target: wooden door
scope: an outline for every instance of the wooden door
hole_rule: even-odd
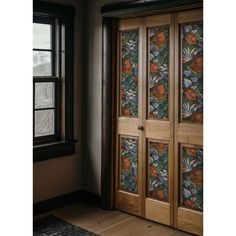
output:
[[[154,221],[168,225],[173,225],[173,184],[172,180],[173,176],[173,123],[174,115],[173,111],[174,107],[173,101],[174,89],[174,29],[172,14],[165,14],[150,16],[146,17],[145,27],[146,49],[145,55],[146,61],[145,65],[147,65],[145,78],[146,84],[144,88],[144,110],[143,115],[145,118],[145,127],[144,138],[146,145],[144,157],[146,165],[145,181],[146,185],[145,202],[145,217]]]
[[[180,12],[175,14],[175,139],[174,156],[175,160],[174,165],[175,175],[174,182],[174,225],[178,228],[196,234],[201,235],[203,230],[203,36],[202,9],[196,10]]]
[[[141,127],[143,122],[142,117],[143,110],[142,99],[142,79],[143,75],[142,60],[143,60],[142,53],[143,48],[142,43],[142,18],[132,18],[134,19],[123,20],[119,21],[118,38],[118,48],[117,87],[117,121],[116,168],[116,179],[115,204],[116,208],[139,216],[143,216],[142,203],[143,194],[142,155],[143,131]]]
[[[140,216],[193,233],[202,235],[203,202],[203,177],[203,98],[203,42],[202,9],[168,13],[130,19],[120,20],[117,35],[118,40],[117,61],[117,101],[116,168],[115,207],[120,210]]]

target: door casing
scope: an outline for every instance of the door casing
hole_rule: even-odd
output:
[[[115,138],[116,130],[116,106],[117,102],[115,96],[113,96],[116,92],[116,73],[117,75],[116,66],[117,51],[116,46],[116,35],[117,21],[118,19],[129,18],[133,16],[143,16],[160,14],[166,12],[171,12],[176,11],[202,8],[202,1],[195,1],[188,4],[172,7],[164,8],[160,10],[156,10],[156,6],[153,7],[154,11],[150,6],[147,11],[141,13],[137,13],[141,9],[129,11],[127,15],[127,9],[118,11],[120,13],[114,12],[110,12],[105,14],[103,18],[103,60],[102,67],[103,65],[102,84],[103,84],[102,89],[102,175],[101,186],[102,184],[101,193],[101,206],[105,209],[114,209],[114,199],[115,183],[114,179],[115,173],[115,150],[116,142]]]

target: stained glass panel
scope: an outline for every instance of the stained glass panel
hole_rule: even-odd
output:
[[[181,25],[182,49],[182,120],[194,123],[203,123],[203,23],[189,23]]]
[[[137,117],[138,113],[138,31],[130,31],[128,32],[122,32],[121,35],[121,67],[120,90],[120,112],[122,116],[126,116]]]
[[[149,31],[149,118],[162,119],[168,119],[168,73],[169,51],[169,26],[158,26],[160,27],[150,28]]]
[[[133,138],[121,137],[120,140],[120,169],[121,167],[120,174],[120,186],[121,190],[137,193],[138,191],[137,178],[138,158],[138,139]]]
[[[182,206],[199,210],[203,210],[203,149],[201,148],[195,148],[182,146],[182,169],[181,167],[182,172],[182,200],[181,202]]]
[[[164,201],[168,201],[168,144],[152,142],[149,142],[149,153],[148,151],[149,157],[148,156],[149,161],[149,197]]]

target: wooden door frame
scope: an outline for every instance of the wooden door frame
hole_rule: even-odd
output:
[[[147,1],[141,0],[137,1],[130,1],[130,2],[107,5],[101,8],[102,20],[102,95],[102,137],[101,160],[101,207],[108,210],[114,209],[114,195],[115,183],[114,179],[115,169],[115,152],[116,122],[115,118],[116,110],[116,91],[116,66],[115,62],[116,54],[116,39],[115,35],[116,29],[116,23],[118,19],[136,16],[143,16],[151,14],[155,14],[169,12],[199,8],[203,7],[203,0],[151,0]]]

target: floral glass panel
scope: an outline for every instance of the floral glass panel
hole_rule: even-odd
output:
[[[181,202],[182,206],[183,206],[203,211],[203,149],[199,148],[186,147],[182,147],[182,200]]]
[[[138,162],[137,164],[138,154],[138,139],[133,138],[121,137],[120,142],[120,148],[121,146],[120,155],[121,156],[120,163],[120,169],[121,167],[120,174],[120,186],[121,190],[137,193],[138,192],[137,179],[137,170]]]
[[[158,27],[149,29],[149,88],[149,118],[164,119],[168,119],[168,72],[169,50],[169,26],[160,26]]]
[[[151,142],[149,144],[149,196],[156,199],[164,201],[168,201],[168,144]]]
[[[182,121],[188,121],[194,123],[203,123],[203,23],[190,23],[181,25],[182,39]]]
[[[132,31],[130,32],[121,32],[121,61],[120,96],[120,110],[122,116],[126,116],[137,117],[138,111],[138,31]]]

